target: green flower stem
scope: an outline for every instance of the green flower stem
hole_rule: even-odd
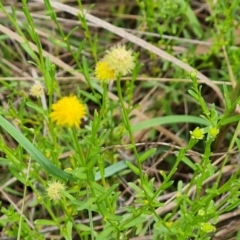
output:
[[[55,151],[58,148],[57,137],[57,136],[54,131],[54,128],[50,119],[49,124],[49,130],[52,140],[53,144]],[[56,151],[51,152],[53,153],[51,153],[53,158],[53,163],[58,167],[60,167],[59,157]]]
[[[240,121],[239,121],[233,136],[231,140],[230,144],[228,148],[228,152],[231,152],[233,148],[234,144],[235,143],[237,138],[240,131]],[[218,185],[222,175],[223,169],[226,164],[227,160],[228,162],[229,155],[227,154],[222,163],[222,164],[218,177],[216,183],[217,181],[217,185]],[[231,178],[236,175],[234,174]]]
[[[101,107],[100,114],[98,121],[98,125],[100,125],[101,120],[105,118],[106,116],[107,105],[108,97],[108,88],[107,90],[108,84],[104,82],[103,85],[102,105]],[[102,159],[100,157],[98,163],[99,170],[101,177],[102,184],[105,189],[108,189],[108,187],[106,183],[105,176],[105,168],[104,161],[100,160]],[[107,198],[106,201],[109,208],[109,210],[112,214],[114,212],[113,209],[113,208],[109,200],[109,198]]]
[[[206,142],[205,150],[203,155],[202,160],[200,164],[201,165],[203,170],[201,174],[200,174],[196,177],[198,178],[196,184],[197,184],[196,193],[196,199],[199,199],[200,197],[202,187],[202,183],[206,180],[205,179],[206,174],[203,173],[206,171],[208,171],[208,164],[210,163],[211,149],[211,145],[213,141],[213,139],[209,138]]]
[[[52,140],[54,148],[55,149],[59,148],[58,147],[57,136],[57,134],[55,134],[53,125],[50,117],[49,120],[48,124],[49,130]],[[52,152],[53,158],[53,163],[58,167],[60,167],[60,164],[58,156],[55,151]],[[49,111],[50,111],[52,107],[53,97],[52,99],[52,94],[49,94]]]
[[[163,185],[165,184],[169,181],[173,174],[177,171],[177,167],[186,153],[187,149],[185,148],[184,148],[180,149],[180,150],[175,163],[170,172],[164,180],[160,187],[159,188],[155,193],[154,196],[153,196],[151,201],[152,201],[157,197],[158,197],[162,190],[161,186],[165,186]]]
[[[78,162],[78,166],[82,167],[86,167],[85,159],[82,148],[80,144],[76,133],[76,129],[75,128],[71,128],[71,130],[70,131],[73,139],[73,143],[75,148],[75,150],[79,156],[80,164],[80,166]]]
[[[102,103],[99,119],[99,123],[100,125],[100,121],[104,118],[105,113],[106,115],[107,105],[107,100],[108,100],[107,96],[108,92],[107,87],[107,83],[104,82],[103,84],[103,88]],[[104,161],[98,161],[98,164],[100,173],[103,186],[107,189],[107,187],[105,179],[105,170]],[[109,205],[110,207],[110,204]]]
[[[143,183],[143,173],[139,156],[137,151],[133,134],[131,129],[131,125],[129,120],[127,112],[123,98],[122,94],[120,78],[119,76],[117,79],[117,89],[118,95],[122,109],[122,113],[125,121],[124,122],[129,133],[131,143],[133,147],[133,150],[136,161],[138,166],[141,183]],[[148,194],[145,191],[146,195]]]
[[[187,151],[191,149],[198,141],[198,140],[191,138],[188,144],[185,148],[180,149],[180,150],[175,163],[170,172],[164,180],[164,181],[159,188],[155,193],[152,199],[152,201],[160,194],[162,190],[161,186],[164,186],[164,182],[166,184],[170,179],[172,176],[177,170],[177,168],[180,162],[181,162]]]
[[[86,167],[86,160],[84,156],[82,148],[78,140],[77,134],[76,133],[76,129],[72,128],[71,127],[71,132],[73,137],[73,141],[79,157],[80,159],[80,166],[82,167]],[[94,174],[92,169],[87,169],[86,176],[87,176],[87,180],[88,184],[86,186],[87,196],[89,199],[92,194],[95,198],[95,194],[93,190],[89,188],[91,181],[93,181],[94,177]],[[93,220],[91,207],[89,207],[88,210],[88,214],[90,223],[91,235],[91,239],[94,239],[93,233],[94,231],[93,224]]]

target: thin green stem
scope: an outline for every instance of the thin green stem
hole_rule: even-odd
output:
[[[23,217],[24,213],[24,209],[25,201],[24,201],[26,197],[27,189],[27,184],[30,170],[31,162],[31,156],[30,156],[28,164],[28,166],[26,178],[26,184],[24,186],[23,199],[21,209],[21,213],[19,222],[19,226],[18,231],[17,240],[20,240],[21,236],[21,230]]]
[[[235,143],[237,138],[240,131],[240,122],[239,120],[237,127],[231,140],[230,144],[228,148],[228,152],[231,152],[233,148],[234,144]],[[217,185],[218,185],[222,175],[223,169],[226,164],[227,160],[228,162],[229,155],[227,154],[222,163],[221,168],[219,172],[218,177],[216,183],[217,181]]]
[[[127,112],[123,98],[122,94],[121,85],[120,77],[118,77],[117,80],[117,89],[118,95],[120,102],[120,104],[122,108],[122,112],[124,120],[124,122],[128,131],[130,138],[131,143],[133,148],[134,155],[138,166],[141,183],[143,183],[143,173],[139,156],[137,151],[133,134],[131,129],[131,125],[129,120]]]

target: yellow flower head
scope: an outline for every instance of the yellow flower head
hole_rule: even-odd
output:
[[[116,78],[116,74],[114,70],[110,68],[109,64],[104,61],[100,61],[96,64],[95,73],[96,77],[99,81],[108,82],[115,79]]]
[[[67,127],[72,127],[74,126],[79,127],[82,118],[85,116],[86,112],[86,107],[80,102],[76,96],[70,96],[68,97],[64,97],[52,105],[52,112],[50,113],[50,117],[57,125]]]
[[[40,84],[34,84],[30,89],[30,95],[37,98],[41,97],[41,94],[42,96],[44,91],[43,90],[43,86]]]
[[[216,139],[217,134],[218,136],[219,130],[219,129],[215,127],[210,127],[209,132],[210,137],[214,139],[215,137]]]
[[[215,226],[214,226],[208,222],[206,223],[202,223],[201,226],[201,230],[207,233],[213,232],[217,231],[216,230]]]
[[[200,140],[203,139],[204,135],[204,131],[198,127],[193,130],[195,131],[190,131],[191,137],[194,139]]]
[[[103,59],[103,61],[107,63],[115,72],[116,75],[119,75],[124,76],[130,73],[132,73],[131,72],[135,66],[135,59],[133,55],[133,51],[131,49],[127,50],[125,45],[118,45],[114,47],[107,51],[107,53]]]
[[[57,181],[53,181],[55,182],[48,183],[48,186],[46,190],[47,194],[47,195],[50,199],[51,200],[55,201],[56,202],[60,200],[63,196],[62,192],[60,192],[65,190],[65,188],[64,184],[61,183]]]

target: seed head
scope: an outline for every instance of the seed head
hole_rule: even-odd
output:
[[[30,89],[30,95],[37,98],[41,97],[42,94],[43,96],[44,90],[44,89],[42,85],[40,84],[34,84]]]
[[[55,201],[56,202],[57,202],[63,198],[63,195],[61,191],[64,191],[65,189],[65,188],[64,184],[61,183],[57,181],[52,182],[48,183],[48,186],[46,190],[47,191],[47,195],[50,199],[51,200]]]

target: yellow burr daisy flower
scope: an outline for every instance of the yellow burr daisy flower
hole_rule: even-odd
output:
[[[62,98],[58,101],[56,103],[52,104],[52,112],[50,113],[50,117],[53,122],[56,122],[57,126],[70,127],[76,126],[74,127],[79,127],[82,118],[85,116],[86,112],[86,108],[82,102],[75,96],[70,95],[72,96]]]
[[[100,61],[96,64],[95,73],[96,77],[99,81],[108,82],[115,79],[116,78],[116,74],[114,70],[109,66],[109,64],[104,61]]]
[[[135,66],[135,59],[133,55],[133,51],[131,49],[127,50],[125,45],[116,45],[106,52],[106,54],[103,59],[115,72],[116,75],[119,75],[124,76],[130,73],[132,73],[131,72]]]

